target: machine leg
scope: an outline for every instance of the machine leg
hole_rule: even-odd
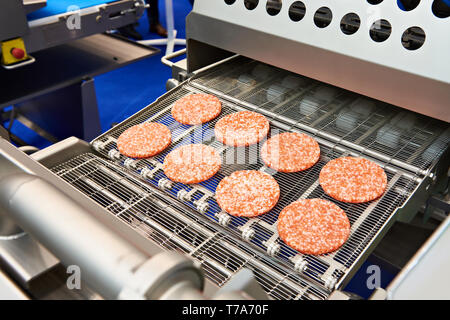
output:
[[[79,83],[69,86],[38,97],[14,106],[17,113],[15,119],[53,143],[71,136],[75,136],[84,140],[90,141],[101,133],[101,129],[94,83],[94,79],[89,78]]]

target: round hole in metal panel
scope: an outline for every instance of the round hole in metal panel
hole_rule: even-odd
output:
[[[410,11],[414,9],[419,5],[420,1],[421,0],[397,0],[397,4],[400,9],[404,11]]]
[[[380,4],[383,0],[367,0],[368,3],[374,5]]]
[[[306,8],[303,2],[301,1],[296,1],[290,6],[289,11],[289,16],[292,21],[297,22],[301,20],[302,20],[306,13]]]
[[[403,47],[409,50],[416,50],[423,46],[426,36],[424,31],[422,28],[415,26],[416,27],[411,27],[409,28],[403,33],[402,38],[402,43]]]
[[[237,1],[235,0],[224,0],[226,4],[231,5],[235,3]]]
[[[432,11],[435,16],[439,18],[446,18],[450,17],[450,0],[434,0],[432,6]]]
[[[268,0],[266,4],[266,9],[268,14],[272,16],[274,16],[278,14],[281,10],[282,6],[282,0]]]
[[[316,12],[314,16],[314,22],[316,26],[320,28],[324,28],[328,26],[331,23],[332,19],[332,11],[327,7],[320,7]]]
[[[248,10],[252,10],[256,8],[258,6],[259,2],[259,0],[244,0],[244,4],[245,6]]]
[[[374,42],[382,42],[388,39],[390,36],[392,29],[391,25],[388,20],[380,19],[382,20],[378,20],[373,23],[370,29],[370,36]]]
[[[359,30],[361,21],[359,16],[355,13],[348,13],[342,18],[340,26],[343,33],[347,35],[351,35],[355,33]]]

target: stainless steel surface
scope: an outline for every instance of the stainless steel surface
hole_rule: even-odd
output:
[[[343,292],[336,290],[332,292],[329,297],[329,300],[333,300],[344,301],[350,300],[350,297]]]
[[[268,298],[265,292],[255,279],[253,274],[251,270],[244,268],[237,272],[217,293],[213,299],[220,300],[245,300],[251,297],[257,300],[267,300]]]
[[[38,151],[39,151],[39,148],[38,148],[34,146],[21,146],[23,147],[18,147],[19,150],[29,155]]]
[[[174,62],[170,61],[172,59],[180,56],[186,53],[187,50],[186,49],[182,49],[180,50],[175,52],[171,54],[163,56],[161,59],[161,62],[165,65],[169,67],[172,67],[174,64]]]
[[[4,273],[0,270],[0,300],[27,300],[29,299],[23,291]]]
[[[40,150],[32,154],[30,157],[34,160],[47,168],[52,167],[80,154],[85,153],[90,151],[90,145],[85,141],[75,137],[71,137],[66,139],[55,144],[53,144],[46,148]]]
[[[106,298],[117,298],[123,288],[127,286],[135,270],[146,261],[147,257],[92,218],[77,204],[49,183],[35,176],[22,173],[5,177],[0,180],[0,204],[6,213],[19,224],[23,229],[32,234],[45,246],[51,250],[66,266],[75,265],[83,271],[83,279],[92,286],[92,288]],[[83,238],[79,233],[83,231]],[[34,196],[39,192],[39,197]],[[101,265],[101,270],[97,267]]]
[[[8,218],[2,213],[0,211],[0,238],[12,237],[20,234],[24,232],[23,231],[19,226],[18,227],[14,221]]]
[[[160,98],[154,103],[91,142],[94,150],[142,180],[140,189],[135,189],[135,183],[130,184],[128,177],[100,158],[86,154],[54,168],[54,172],[99,203],[105,208],[137,229],[144,228],[151,239],[163,245],[170,239],[172,247],[195,256],[198,244],[203,246],[216,237],[208,231],[200,238],[179,239],[178,234],[189,228],[193,234],[213,228],[246,250],[248,254],[237,253],[244,261],[256,255],[255,263],[265,262],[257,268],[268,271],[262,275],[256,274],[259,282],[272,298],[312,298],[307,292],[315,292],[314,297],[325,298],[333,289],[342,287],[357,269],[395,219],[396,213],[403,208],[414,193],[428,178],[429,171],[447,148],[449,137],[445,132],[447,124],[419,115],[413,127],[401,134],[396,148],[387,148],[379,140],[378,129],[390,122],[402,110],[376,101],[370,102],[371,110],[359,110],[366,115],[357,119],[352,129],[344,131],[335,125],[340,110],[353,107],[362,97],[335,88],[334,98],[326,102],[321,101],[328,90],[318,89],[323,84],[244,58],[235,58],[203,72]],[[318,175],[323,165],[330,160],[345,155],[362,155],[375,161],[384,167],[389,179],[388,190],[379,200],[365,204],[338,204],[346,211],[352,225],[350,238],[340,250],[330,254],[318,256],[303,255],[285,245],[278,237],[275,225],[279,211],[289,203],[300,198],[317,197],[335,201],[324,194],[318,183]],[[305,172],[291,174],[277,173],[263,166],[258,157],[259,146],[241,149],[241,153],[216,141],[212,130],[217,120],[195,127],[180,125],[170,115],[171,106],[178,98],[194,92],[211,92],[222,100],[223,110],[221,116],[240,110],[250,109],[266,114],[272,124],[272,133],[287,131],[305,132],[315,136],[321,146],[322,156],[318,164]],[[238,169],[250,169],[263,170],[274,175],[281,187],[281,197],[277,206],[269,213],[259,218],[248,219],[232,217],[221,211],[214,199],[215,186],[223,177]],[[162,173],[162,162],[166,154],[179,145],[200,142],[214,146],[224,155],[224,165],[216,176],[201,184],[189,186],[170,182]],[[140,160],[129,159],[119,154],[115,141],[124,130],[143,121],[155,121],[166,124],[173,132],[173,146],[154,158]],[[229,258],[221,258],[222,263],[207,263],[211,275],[203,265],[206,275],[211,281],[223,272],[223,277],[215,281],[218,286],[225,284],[233,275],[222,262]],[[301,115],[299,104],[301,100],[320,91],[315,112]],[[162,199],[147,201],[149,190],[142,194],[141,188],[161,188]],[[279,289],[280,282],[269,280],[283,268],[282,279],[289,279],[291,289]],[[160,216],[150,214],[165,207],[171,208],[180,206],[183,214],[178,210],[169,216],[166,209],[162,210],[164,216],[162,223],[153,221]],[[287,77],[294,86],[287,84],[288,89],[278,95],[272,88]],[[240,164],[230,160],[243,155],[244,162]],[[180,218],[186,214],[196,218],[192,220]],[[244,76],[253,73],[253,79],[249,82]],[[428,148],[440,140],[438,147]],[[195,221],[208,221],[204,226]],[[304,281],[308,282],[309,289],[304,288]],[[226,249],[235,251],[232,244]],[[262,73],[264,80],[257,80]],[[155,230],[162,234],[155,237]]]
[[[186,258],[179,254],[172,252],[165,252],[154,257],[143,265],[136,274],[136,282],[133,287],[138,289],[136,290],[139,295],[150,300],[204,300],[205,296],[202,293],[204,282],[203,274],[194,264],[192,260]],[[128,291],[121,292],[121,298],[127,298]]]
[[[16,113],[14,118],[28,128],[32,130],[42,137],[44,137],[44,138],[52,143],[54,143],[58,142],[58,139],[56,138],[38,125],[19,113]]]
[[[187,35],[189,71],[212,62],[210,58],[221,54],[219,49],[249,57],[300,74],[423,114],[449,122],[450,80],[449,64],[443,62],[450,51],[449,41],[444,41],[448,23],[447,19],[439,18],[433,14],[429,2],[423,0],[415,10],[406,12],[398,8],[396,1],[386,1],[373,5],[366,1],[343,0],[338,2],[305,0],[306,13],[302,20],[294,23],[289,17],[289,9],[293,1],[283,1],[281,11],[275,16],[268,15],[264,1],[260,1],[254,10],[247,10],[242,1],[237,1],[230,5],[221,0],[198,0],[187,20]],[[411,26],[411,18],[416,25],[426,31],[426,40],[419,50],[408,50],[402,46],[403,33]],[[392,26],[392,32],[387,40],[383,42],[372,41],[370,34],[372,25],[382,19],[388,20]],[[343,33],[340,28],[342,16],[350,12],[358,14],[361,22],[359,30],[355,34],[349,35]],[[332,15],[331,24],[324,28],[317,27],[314,23],[314,16],[317,10],[324,5],[330,8]]]
[[[28,55],[28,59],[18,63],[16,63],[12,65],[2,65],[3,68],[7,70],[12,70],[21,68],[28,65],[32,64],[36,61],[34,57],[30,55]]]
[[[0,237],[0,263],[3,270],[7,270],[18,284],[19,283],[23,288],[29,288],[30,282],[42,276],[57,266],[61,262],[55,256],[39,243],[37,242],[28,234],[23,232],[8,237],[4,236]]]
[[[187,58],[182,59],[175,62],[170,61],[170,60],[183,55],[187,53],[185,48],[174,53],[165,56],[161,58],[161,62],[172,69],[172,79],[169,79],[166,84],[167,91],[172,89],[179,84],[173,85],[173,82],[180,82],[184,81],[188,77],[187,68]]]
[[[387,294],[385,290],[386,289],[380,288],[376,288],[372,294],[369,299],[372,300],[386,300],[387,298]]]
[[[29,286],[30,282],[50,271],[59,264],[59,260],[44,247],[37,242],[20,228],[14,220],[7,216],[7,212],[5,212],[0,207],[0,263],[3,269],[8,271],[21,286],[25,288]],[[14,156],[8,152],[5,146],[12,146],[5,140],[0,138],[0,180],[5,176],[25,171],[30,172],[19,162],[14,160]],[[17,150],[13,150],[17,153],[25,155]]]
[[[435,231],[432,235],[390,284],[387,289],[387,299],[402,300],[414,300],[443,299],[448,300],[450,297],[447,284],[450,283],[450,277],[448,273],[450,266],[449,246],[450,242],[450,215]]]
[[[180,255],[164,253],[150,259],[144,254],[93,219],[72,200],[66,197],[62,192],[43,180],[25,173],[11,175],[0,180],[0,206],[27,231],[31,233],[59,257],[65,266],[76,266],[81,270],[84,281],[104,297],[110,299],[118,298],[125,299],[169,299],[173,298],[186,299],[202,299],[203,280],[202,275],[189,259]],[[39,198],[33,197],[37,192],[41,194]],[[80,240],[80,232],[84,233]]]

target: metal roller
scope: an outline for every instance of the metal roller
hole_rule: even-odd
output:
[[[174,297],[186,299],[204,298],[200,293],[203,283],[203,278],[198,268],[194,267],[192,261],[177,254],[165,253],[151,258],[143,253],[102,225],[87,213],[78,204],[52,185],[40,178],[29,174],[22,173],[4,177],[0,182],[0,204],[2,212],[9,217],[2,216],[2,221],[8,221],[2,234],[21,231],[12,221],[12,219],[25,230],[33,235],[56,255],[65,266],[76,265],[80,267],[83,278],[90,286],[104,297],[110,299],[120,298],[124,299]],[[170,285],[167,279],[171,280]]]

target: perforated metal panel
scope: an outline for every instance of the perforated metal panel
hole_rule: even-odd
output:
[[[433,3],[440,0],[422,0],[414,9],[407,11],[400,9],[396,0],[385,0],[375,5],[365,0],[303,0],[304,10],[297,10],[292,19],[292,6],[300,2],[295,0],[238,0],[234,1],[216,0],[198,0],[187,20],[188,64],[192,72],[201,61],[211,61],[207,50],[214,47],[245,56],[367,96],[445,121],[450,122],[449,104],[450,100],[450,65],[447,58],[450,54],[450,17],[445,17],[445,13],[433,13]],[[211,56],[217,51],[211,50]]]
[[[450,65],[446,60],[450,51],[450,43],[448,35],[450,31],[450,18],[440,18],[433,13],[433,0],[422,0],[413,10],[405,11],[400,8],[396,0],[384,0],[374,6],[375,1],[357,0],[301,0],[306,9],[304,17],[299,21],[293,21],[289,15],[290,7],[298,0],[285,0],[279,1],[269,0],[247,1],[251,3],[258,3],[254,9],[249,10],[245,4],[246,0],[237,0],[230,4],[223,0],[199,0],[195,5],[195,12],[221,21],[225,21],[257,30],[263,33],[275,35],[301,42],[309,45],[378,64],[450,83]],[[402,44],[403,33],[410,28],[415,26],[420,27],[425,33],[425,43],[417,50],[407,50]],[[391,31],[388,38],[382,42],[375,42],[370,36],[371,27],[379,20],[387,20],[391,26]],[[340,30],[342,18],[348,13],[356,13],[360,19],[359,30],[349,36]],[[327,26],[323,28],[318,27],[314,21],[318,10],[323,7],[329,8],[331,13],[331,20]],[[267,4],[281,2],[281,10],[275,15],[270,15],[267,10]]]

